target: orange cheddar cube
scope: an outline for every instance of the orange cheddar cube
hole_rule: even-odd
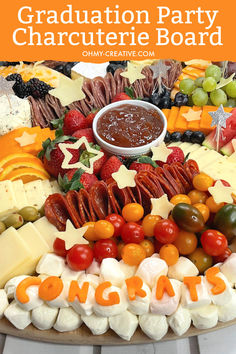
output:
[[[196,120],[188,122],[188,126],[187,124],[189,130],[198,131],[200,130],[200,120]],[[202,111],[202,107],[197,106],[193,106],[192,109],[195,111]]]
[[[171,108],[170,113],[168,119],[167,129],[170,133],[174,132],[175,126],[175,125],[179,111],[179,108],[174,106],[174,107]]]
[[[174,131],[177,131],[183,133],[186,129],[187,131],[187,122],[183,114],[188,112],[190,108],[191,107],[185,106],[181,106],[175,123]]]

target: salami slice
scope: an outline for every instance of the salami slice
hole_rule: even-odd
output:
[[[127,188],[119,189],[116,182],[114,181],[113,181],[108,184],[108,193],[109,199],[111,203],[111,207],[112,207],[114,213],[118,213],[121,214],[122,209],[124,206],[132,201],[130,194]]]
[[[98,219],[104,219],[107,215],[111,213],[111,206],[108,194],[108,188],[106,183],[102,181],[98,181],[100,182],[97,182],[91,187],[89,195],[90,195],[90,202],[94,211],[95,214]]]
[[[45,215],[50,222],[55,226],[56,226],[59,231],[64,231],[66,226],[66,223],[67,219],[70,219],[69,206],[67,202],[65,197],[61,194],[57,193],[51,195],[46,199],[44,208],[45,210]]]
[[[70,190],[66,195],[66,199],[70,210],[70,215],[73,222],[76,228],[78,228],[83,225],[82,224],[82,223],[79,212],[78,192],[74,190]]]
[[[82,225],[87,222],[92,221],[96,221],[97,219],[92,207],[90,200],[90,196],[88,192],[84,189],[81,189],[78,194],[78,200],[79,212],[80,218]]]

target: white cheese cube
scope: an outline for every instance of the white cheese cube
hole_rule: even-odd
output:
[[[23,181],[19,179],[20,180],[13,181],[12,184],[13,189],[15,196],[18,210],[19,210],[27,206],[29,206],[28,200],[27,200],[25,191]]]
[[[121,287],[124,282],[125,278],[125,277],[124,273],[122,271],[119,263],[116,259],[112,258],[104,258],[102,261],[100,269],[100,275],[102,280],[105,281],[110,281],[113,285]]]
[[[138,326],[138,320],[137,316],[128,311],[124,311],[124,312],[120,314],[115,316],[109,317],[109,324],[111,329],[119,336],[123,339],[129,341],[135,332]]]
[[[61,276],[61,275],[65,269],[66,265],[65,264],[65,260],[61,257],[54,254],[52,254],[48,253],[43,256],[38,263],[36,268],[36,272],[39,274],[43,274],[41,273],[51,276]]]
[[[175,264],[171,266],[169,266],[168,273],[168,277],[171,278],[176,279],[180,281],[183,281],[183,278],[186,276],[194,276],[198,275],[199,272],[197,268],[188,258],[184,257],[181,256]]]
[[[106,333],[109,328],[109,324],[108,319],[107,317],[96,316],[95,314],[91,314],[90,316],[81,316],[82,321],[83,321],[88,328],[89,328],[93,335],[100,335]]]
[[[172,315],[167,318],[168,323],[171,328],[176,335],[180,336],[187,332],[187,331],[190,327],[191,323],[191,315],[189,310],[179,305],[177,309]]]
[[[39,210],[43,205],[46,199],[44,192],[43,186],[41,180],[37,180],[24,184],[25,194],[26,192],[26,197],[28,201],[30,206],[34,206],[35,208]]]
[[[8,215],[9,214],[18,210],[17,202],[14,191],[12,186],[12,182],[7,180],[5,181],[1,181],[0,184],[0,194],[1,198],[0,209],[0,216],[1,218]]]
[[[41,330],[47,330],[53,327],[54,324],[56,320],[58,313],[58,309],[50,307],[46,304],[44,304],[32,310],[32,324],[37,328]]]
[[[75,330],[81,326],[82,322],[82,321],[79,315],[70,307],[66,308],[64,308],[60,309],[58,314],[56,322],[53,327],[54,327],[54,329],[60,332],[74,331]]]
[[[22,309],[15,301],[12,301],[10,305],[8,306],[4,312],[4,316],[18,329],[22,330],[24,329],[31,323],[30,312]]]
[[[198,297],[198,301],[194,301],[191,299],[190,292],[187,286],[188,285],[182,284],[182,291],[181,302],[182,306],[190,309],[202,307],[210,304],[211,303],[211,299],[208,292],[206,284],[205,279],[202,275],[201,278],[201,283],[196,285],[196,288]]]
[[[6,292],[4,289],[0,289],[0,320],[3,317],[4,313],[4,312],[8,306],[9,304]]]
[[[214,305],[208,305],[200,308],[194,309],[190,311],[193,324],[197,329],[207,329],[212,328],[216,326],[218,321],[218,314],[217,307]]]
[[[168,325],[167,321],[166,316],[152,314],[150,313],[139,316],[139,324],[143,332],[150,338],[156,341],[160,340],[161,339],[165,336],[168,330]]]
[[[34,225],[43,237],[44,239],[47,243],[51,252],[53,252],[53,244],[55,240],[56,237],[54,236],[55,232],[58,232],[57,228],[49,222],[47,218],[45,216],[37,220],[33,223]]]

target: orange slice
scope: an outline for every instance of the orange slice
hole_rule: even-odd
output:
[[[24,182],[22,183],[27,183],[38,179],[43,180],[49,179],[49,175],[48,174],[41,171],[37,170],[33,168],[19,168],[10,172],[6,177],[7,180],[14,181],[20,179]]]
[[[16,154],[11,154],[6,156],[0,160],[0,168],[5,168],[9,166],[11,164],[16,162],[27,161],[38,163],[42,165],[42,161],[33,155],[28,153],[14,153]]]
[[[50,177],[47,173],[45,169],[39,164],[32,162],[27,161],[29,162],[21,161],[23,162],[16,162],[12,164],[11,164],[3,170],[0,174],[0,181],[8,179],[8,175],[12,172],[21,168],[30,168],[39,171],[48,176],[47,178],[49,179]]]

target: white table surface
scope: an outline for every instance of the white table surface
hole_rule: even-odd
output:
[[[206,334],[200,335],[197,337],[192,337],[188,339],[181,339],[174,341],[162,342],[154,344],[142,345],[112,346],[81,346],[61,345],[32,341],[27,340],[10,336],[0,335],[0,354],[71,354],[151,354],[236,354],[236,325]]]

